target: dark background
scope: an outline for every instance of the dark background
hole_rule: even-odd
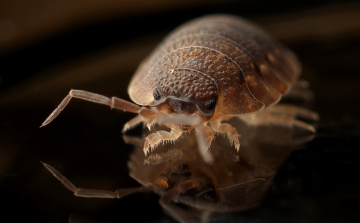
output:
[[[82,187],[112,190],[139,185],[128,176],[127,161],[133,146],[124,144],[121,134],[121,127],[134,115],[111,110],[106,107],[74,99],[62,114],[50,125],[40,129],[38,127],[71,89],[82,89],[108,96],[116,96],[128,100],[127,86],[137,66],[169,31],[188,20],[202,15],[214,13],[229,13],[245,17],[257,23],[293,50],[303,64],[303,78],[309,81],[316,97],[311,108],[320,114],[317,137],[302,150],[293,152],[280,170],[262,205],[250,211],[225,215],[226,222],[356,222],[360,216],[360,185],[358,178],[360,167],[360,118],[360,92],[360,2],[352,1],[244,1],[167,1],[163,0],[149,1],[142,0],[124,1],[73,1],[15,0],[0,2],[0,192],[2,207],[0,211],[2,218],[10,217],[13,222],[67,222],[70,216],[84,222],[119,222],[131,216],[133,222],[173,222],[171,218],[165,215],[157,203],[158,196],[153,194],[136,194],[117,200],[88,199],[76,198],[59,183],[39,162],[43,161],[50,164],[59,170],[77,185]],[[136,134],[140,131],[139,127],[130,133]]]

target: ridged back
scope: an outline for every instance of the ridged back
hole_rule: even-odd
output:
[[[160,77],[170,69],[182,68],[196,70],[205,74],[214,79],[218,87],[218,100],[219,112],[228,115],[236,115],[254,112],[266,106],[276,104],[285,93],[289,90],[300,74],[300,65],[294,54],[269,36],[255,25],[238,17],[226,15],[215,15],[200,18],[189,22],[181,26],[171,33],[164,40],[155,50],[140,66],[133,78],[128,89],[131,99],[141,105],[149,105],[153,100],[152,93],[159,83]]]

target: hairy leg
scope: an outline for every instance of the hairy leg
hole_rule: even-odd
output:
[[[235,148],[237,151],[238,152],[240,148],[240,144],[239,139],[240,135],[238,133],[235,128],[230,125],[226,123],[221,123],[220,119],[215,121],[212,121],[211,120],[210,125],[215,132],[225,134],[229,140],[231,144],[234,144]]]
[[[145,155],[146,155],[151,151],[149,150],[153,151],[161,142],[168,141],[172,142],[179,138],[182,135],[183,131],[179,129],[175,128],[172,128],[170,132],[164,131],[158,131],[149,135],[145,138],[145,141],[143,149]]]
[[[212,163],[214,160],[213,156],[212,155],[208,149],[210,146],[212,142],[215,137],[211,127],[201,124],[196,129],[196,133],[199,151],[201,156],[203,157],[204,161],[208,163]]]

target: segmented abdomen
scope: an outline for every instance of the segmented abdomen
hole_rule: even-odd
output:
[[[156,85],[159,75],[169,69],[180,68],[187,68],[197,70],[207,74],[216,81],[222,98],[219,102],[226,103],[227,109],[222,105],[224,114],[234,115],[254,112],[262,107],[260,104],[267,106],[277,103],[283,95],[289,90],[300,74],[300,65],[293,53],[271,38],[263,31],[251,23],[238,17],[226,15],[215,15],[194,20],[179,27],[166,38],[139,68],[129,87],[130,96],[137,104],[148,105],[152,99],[152,92]],[[257,99],[252,101],[251,97]]]

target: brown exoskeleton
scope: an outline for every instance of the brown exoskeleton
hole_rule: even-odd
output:
[[[183,133],[195,129],[197,134],[198,147],[205,161],[209,163],[213,161],[212,155],[207,151],[214,137],[214,133],[223,133],[235,147],[238,152],[240,148],[239,133],[230,125],[222,122],[234,117],[252,114],[265,109],[262,116],[248,116],[251,124],[271,124],[302,128],[311,132],[315,132],[315,127],[293,119],[298,113],[310,119],[318,119],[317,114],[288,107],[279,109],[272,106],[278,103],[282,96],[286,94],[297,81],[301,71],[301,67],[295,55],[289,50],[271,38],[266,33],[250,22],[234,16],[224,15],[214,15],[197,19],[183,25],[170,34],[158,47],[140,66],[134,76],[128,88],[129,96],[136,104],[114,97],[110,98],[97,94],[80,90],[72,90],[41,126],[49,124],[66,106],[72,97],[106,105],[114,108],[138,114],[135,118],[126,123],[123,132],[142,122],[150,128],[154,123],[159,123],[171,128],[170,132],[164,131],[158,131],[147,136],[143,148],[145,154],[155,149],[160,142],[177,140]],[[280,112],[288,115],[274,118],[271,114]],[[272,110],[266,111],[270,106]]]

